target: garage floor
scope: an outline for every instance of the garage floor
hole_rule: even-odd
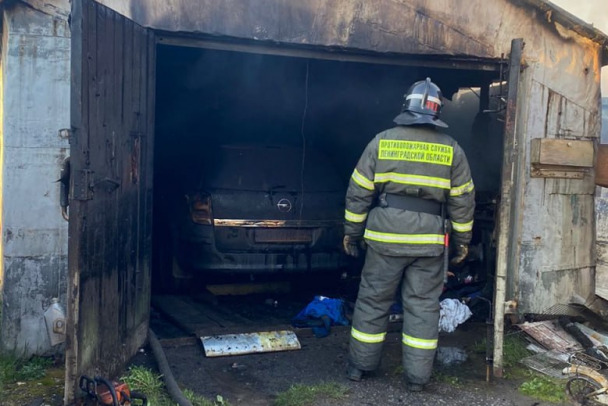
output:
[[[469,359],[460,364],[445,365],[437,360],[432,381],[425,394],[411,394],[405,391],[401,373],[400,324],[396,322],[390,324],[381,367],[358,383],[348,381],[344,375],[348,347],[349,327],[333,327],[330,336],[317,339],[309,328],[294,329],[289,322],[312,298],[312,291],[300,288],[297,293],[272,294],[268,293],[243,296],[214,296],[209,294],[189,296],[155,296],[152,303],[153,311],[151,326],[161,341],[176,380],[181,386],[213,400],[219,394],[232,405],[271,405],[278,394],[297,384],[314,385],[326,382],[336,382],[349,388],[347,397],[339,400],[327,400],[319,405],[402,405],[406,404],[429,405],[546,405],[518,394],[516,383],[507,381],[489,384],[485,382],[485,354],[474,345],[485,337],[485,323],[468,322],[460,326],[455,333],[440,335],[440,348],[455,348],[465,351]],[[204,335],[268,331],[284,329],[294,330],[301,344],[301,350],[208,358],[198,338]],[[133,365],[155,366],[152,353],[148,349],[134,358]],[[345,290],[335,294],[350,300]]]

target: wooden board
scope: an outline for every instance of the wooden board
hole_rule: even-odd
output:
[[[552,166],[570,167],[591,168],[594,164],[594,141],[584,140],[555,139],[543,138],[531,139],[531,151],[530,156],[531,164],[535,166],[554,165]]]

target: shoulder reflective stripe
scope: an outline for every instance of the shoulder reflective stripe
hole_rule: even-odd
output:
[[[352,222],[360,223],[365,221],[367,217],[367,213],[361,214],[357,214],[352,212],[348,210],[345,210],[345,219]]]
[[[361,174],[355,169],[353,172],[352,177],[353,181],[365,189],[370,190],[374,190],[374,183]]]
[[[425,186],[443,189],[450,189],[451,185],[450,180],[445,178],[433,177],[418,175],[403,174],[392,172],[386,173],[375,173],[374,182],[379,183],[392,182],[402,184]]]
[[[410,141],[383,139],[379,141],[378,159],[383,160],[393,160],[419,162],[440,165],[451,166],[453,159],[453,147],[449,145],[416,141]]]
[[[450,196],[459,196],[468,193],[472,192],[474,189],[474,185],[472,179],[461,186],[452,188],[450,191]]]
[[[378,232],[366,229],[364,235],[365,238],[380,242],[391,243],[414,244],[435,244],[444,245],[444,235],[436,234],[406,234],[386,233]]]
[[[454,230],[458,232],[465,232],[472,231],[473,227],[473,221],[472,221],[465,223],[459,223],[452,221],[451,223]]]
[[[420,349],[433,350],[437,348],[438,340],[436,339],[426,339],[416,338],[402,333],[402,342],[403,344],[411,347]]]
[[[361,332],[357,330],[353,327],[351,330],[351,336],[357,340],[364,343],[380,343],[385,340],[386,332],[375,334],[370,334]]]

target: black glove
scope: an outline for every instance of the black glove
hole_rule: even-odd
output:
[[[346,254],[353,257],[358,258],[360,249],[365,249],[366,247],[365,243],[361,236],[355,236],[345,235],[343,239],[343,248]]]
[[[469,249],[468,245],[462,244],[458,244],[460,245],[456,245],[456,255],[451,259],[450,263],[453,265],[457,265],[463,262],[467,256],[469,251]]]

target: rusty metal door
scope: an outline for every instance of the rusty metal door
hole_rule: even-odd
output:
[[[80,394],[77,382],[82,374],[113,378],[144,342],[148,332],[151,269],[152,171],[154,114],[155,62],[155,39],[153,33],[92,0],[73,0],[71,19],[72,49],[72,73],[70,155],[69,272],[65,399],[68,403]]]

